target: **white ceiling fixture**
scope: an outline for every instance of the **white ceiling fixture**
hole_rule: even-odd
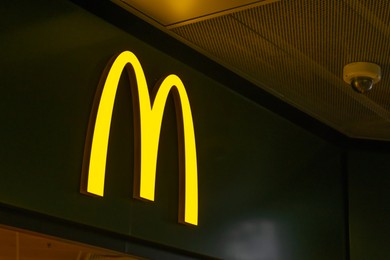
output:
[[[353,62],[344,66],[343,75],[344,81],[350,85],[351,85],[352,89],[359,93],[365,93],[371,90],[374,84],[378,83],[381,78],[381,69],[379,65],[373,63],[365,62]]]

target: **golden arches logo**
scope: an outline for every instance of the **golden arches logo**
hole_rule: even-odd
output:
[[[95,99],[94,110],[92,114],[88,132],[91,134],[87,139],[85,154],[81,192],[103,197],[106,166],[106,161],[112,116],[116,93],[120,77],[124,69],[128,72],[133,100],[135,124],[135,138],[134,197],[154,201],[157,158],[161,126],[166,100],[172,89],[177,114],[179,139],[179,191],[179,222],[196,225],[198,221],[198,187],[197,164],[195,138],[192,115],[189,100],[184,85],[178,76],[172,74],[163,79],[154,89],[155,96],[152,103],[143,70],[139,61],[135,55],[127,50],[118,55],[107,69],[109,69],[107,76],[102,78],[100,85],[103,86],[97,94]]]

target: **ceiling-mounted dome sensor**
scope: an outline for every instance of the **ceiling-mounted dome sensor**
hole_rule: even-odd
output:
[[[381,77],[381,68],[377,64],[366,62],[353,62],[344,66],[343,75],[344,81],[350,85],[352,89],[359,93],[365,93],[371,90],[374,84],[380,81]]]

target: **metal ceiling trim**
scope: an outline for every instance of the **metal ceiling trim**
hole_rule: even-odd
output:
[[[237,7],[232,8],[224,10],[210,14],[194,18],[184,21],[172,24],[165,26],[167,29],[171,29],[182,26],[206,20],[215,18],[221,16],[228,15],[234,13],[261,6],[274,3],[279,1],[281,0],[261,0],[263,1],[251,3]]]
[[[159,28],[159,29],[164,28],[169,30],[174,28],[193,23],[214,18],[221,16],[226,15],[256,7],[274,3],[281,0],[262,0],[246,4],[236,7],[218,11],[213,13],[197,17],[192,18],[187,20],[171,24],[165,25],[161,23],[157,20],[151,17],[147,12],[143,12],[139,10],[123,0],[110,0],[114,3],[128,11],[133,14]]]

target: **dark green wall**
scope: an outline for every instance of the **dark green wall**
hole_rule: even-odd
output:
[[[38,1],[1,1],[0,68],[0,118],[1,122],[0,133],[0,203],[6,204],[119,234],[210,256],[229,259],[343,259],[346,255],[345,218],[343,197],[342,158],[341,149],[241,96],[212,79],[67,1]],[[177,223],[178,183],[176,118],[172,100],[168,101],[163,124],[157,171],[156,200],[153,204],[132,199],[133,133],[131,96],[127,77],[123,77],[119,87],[112,125],[107,170],[105,198],[88,197],[79,193],[80,177],[87,126],[94,95],[101,74],[110,57],[123,50],[129,50],[135,53],[141,61],[150,86],[169,73],[177,73],[185,83],[192,106],[198,150],[199,174],[199,227],[188,227]]]
[[[390,258],[389,242],[390,232],[390,159],[390,152],[367,150],[369,149],[351,149],[348,156],[350,212],[351,257],[353,260],[373,259],[384,260]]]

